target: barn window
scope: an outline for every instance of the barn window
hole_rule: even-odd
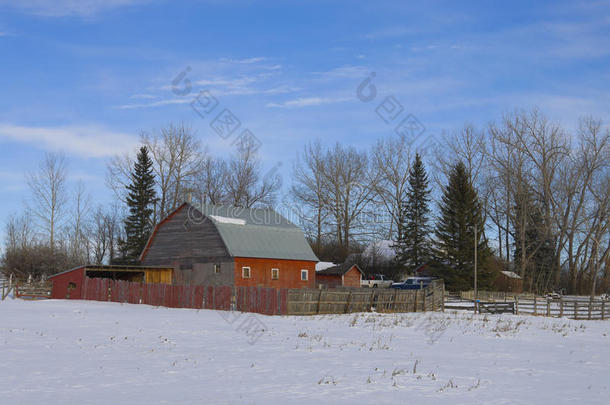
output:
[[[251,271],[250,267],[242,267],[242,278],[250,278],[251,276]]]
[[[215,274],[219,274],[220,272],[220,265],[218,264],[214,264],[214,272]]]
[[[76,284],[74,282],[70,282],[69,281],[68,286],[67,288],[70,289],[76,289]]]
[[[276,280],[279,279],[279,269],[275,268],[272,268],[271,271],[271,276],[272,280]]]
[[[308,279],[308,270],[301,270],[301,280],[303,281],[307,281]]]

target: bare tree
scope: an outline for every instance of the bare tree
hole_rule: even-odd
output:
[[[227,194],[226,187],[228,171],[227,164],[224,160],[213,157],[208,155],[204,160],[201,171],[196,181],[197,196],[200,200],[199,203],[218,205],[224,203],[227,199]]]
[[[196,139],[193,130],[184,124],[175,125],[171,124],[156,133],[150,134],[142,133],[142,142],[149,150],[154,162],[153,169],[155,173],[158,188],[159,204],[156,217],[157,221],[164,217],[187,199],[189,195],[197,190],[197,181],[204,169],[205,153],[202,149],[200,141]]]
[[[130,182],[131,171],[134,164],[134,158],[127,152],[122,154],[113,156],[107,163],[106,168],[106,186],[112,190],[117,200],[118,200],[122,203],[126,203],[127,190],[127,186]]]
[[[314,241],[316,254],[321,253],[321,247],[322,239],[325,233],[324,228],[324,222],[328,216],[329,212],[326,202],[327,191],[325,186],[324,165],[324,160],[322,147],[319,141],[306,146],[303,152],[298,156],[294,166],[292,193],[295,202],[301,206],[301,210],[299,210],[301,222],[306,230],[312,230],[308,233]]]
[[[67,200],[66,183],[66,162],[63,154],[47,153],[37,172],[27,174],[26,177],[28,186],[32,195],[29,211],[40,221],[41,226],[44,230],[50,247],[52,252],[56,244],[56,233],[65,218],[65,212]]]
[[[228,203],[238,207],[250,208],[257,205],[262,205],[271,206],[275,201],[277,197],[277,193],[281,186],[281,179],[278,173],[271,172],[263,176],[261,173],[261,164],[254,145],[248,144],[244,144],[230,160],[228,166],[228,170],[226,178],[226,186]]]
[[[485,132],[477,129],[472,124],[465,124],[462,129],[443,136],[445,148],[436,150],[434,163],[436,175],[434,177],[437,183],[442,186],[446,181],[448,174],[457,161],[461,161],[465,164],[471,184],[480,189],[482,178],[482,172],[485,166],[486,161],[485,157],[487,152],[487,140]]]
[[[352,237],[361,236],[367,233],[365,225],[374,222],[367,219],[367,210],[370,206],[374,192],[369,171],[369,161],[367,153],[359,151],[352,147],[346,147],[336,144],[334,148],[327,151],[324,158],[324,180],[327,191],[326,200],[334,222],[332,224],[339,245],[343,248],[346,254],[350,252],[349,248]]]
[[[412,158],[411,153],[411,145],[405,136],[379,140],[373,148],[371,155],[371,179],[370,183],[375,193],[376,202],[387,214],[390,221],[383,237],[390,240],[395,240],[395,236],[402,234],[402,227],[405,222],[403,217],[405,213],[401,206],[407,197],[409,170]]]
[[[70,245],[70,253],[71,257],[80,261],[88,261],[89,257],[89,247],[88,230],[90,218],[91,198],[87,191],[83,182],[79,181],[77,184],[73,200],[74,205],[70,213],[70,220],[67,226],[66,232],[68,236]]]

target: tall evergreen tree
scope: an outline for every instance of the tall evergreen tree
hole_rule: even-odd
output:
[[[475,224],[477,229],[479,287],[483,287],[491,283],[491,274],[485,269],[484,260],[490,254],[483,231],[484,225],[481,206],[478,200],[477,193],[470,181],[464,162],[458,162],[450,172],[448,185],[444,188],[442,200],[439,205],[440,215],[436,230],[438,260],[443,264],[445,270],[442,275],[445,279],[446,283],[451,289],[464,290],[471,289],[473,285],[474,271],[474,258]]]
[[[554,243],[545,230],[549,228],[544,223],[543,213],[540,202],[536,202],[532,192],[525,192],[524,196],[518,199],[519,203],[515,204],[515,217],[519,219],[514,222],[514,262],[516,270],[521,275],[528,290],[542,293],[546,292],[551,281],[554,252]]]
[[[148,153],[147,147],[141,147],[137,157],[131,177],[131,182],[128,186],[127,204],[129,209],[129,214],[124,222],[126,239],[120,242],[121,259],[119,260],[125,264],[135,264],[144,248],[151,233],[153,226],[152,220],[154,211],[154,205],[156,201],[155,180],[152,168],[153,163]]]
[[[403,231],[399,234],[396,246],[397,254],[397,259],[401,264],[416,268],[427,262],[430,257],[430,246],[428,216],[430,210],[428,205],[430,200],[430,193],[428,177],[422,160],[420,155],[416,154],[414,162],[409,171],[407,198],[403,205],[403,217],[405,222],[402,227]]]

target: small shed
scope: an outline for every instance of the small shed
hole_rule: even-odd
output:
[[[521,293],[523,290],[523,280],[519,275],[514,272],[510,271],[499,271],[494,281],[494,286],[497,291],[509,292],[516,293]]]
[[[316,282],[318,286],[325,286],[326,288],[347,287],[353,287],[357,288],[361,287],[361,282],[364,272],[355,264],[344,264],[338,265],[317,271],[316,272]]]
[[[52,282],[52,289],[51,298],[58,299],[82,299],[83,295],[82,289],[85,281],[85,277],[94,278],[106,278],[116,280],[124,280],[132,282],[167,284],[172,284],[173,268],[165,267],[138,266],[122,265],[84,265],[54,275],[49,277],[49,281]]]

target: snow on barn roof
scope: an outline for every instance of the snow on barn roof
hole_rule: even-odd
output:
[[[242,219],[226,217],[219,216],[213,215],[209,215],[209,218],[213,219],[215,221],[220,223],[224,223],[240,225],[246,225],[246,221]]]
[[[502,271],[500,272],[509,278],[517,279],[521,279],[521,277],[517,274],[511,271]]]
[[[331,267],[337,266],[338,265],[332,262],[317,262],[315,268],[316,272],[324,270]]]

